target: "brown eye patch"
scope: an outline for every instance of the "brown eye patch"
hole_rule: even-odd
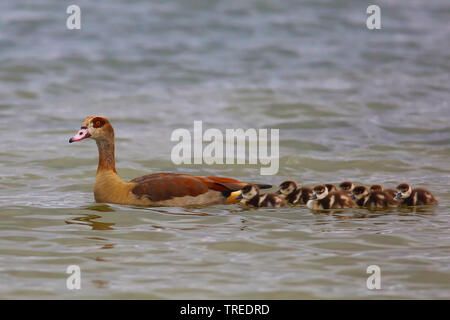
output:
[[[365,193],[363,192],[367,189],[365,187],[362,186],[354,188],[354,191],[353,189],[354,194],[360,194]]]
[[[92,119],[93,126],[94,128],[98,128],[102,127],[105,123],[105,120],[99,117]]]
[[[375,184],[377,185],[372,185],[370,188],[371,191],[382,191],[382,189],[383,189],[381,185],[379,185]]]
[[[344,182],[340,184],[340,188],[345,189],[343,190],[347,190],[351,188],[351,183],[349,182]]]
[[[317,186],[313,188],[314,192],[318,194],[320,194],[324,192],[325,191],[325,187],[323,186]]]
[[[280,188],[285,189],[289,188],[291,185],[294,186],[294,182],[290,181],[287,181],[283,182],[280,186]]]
[[[409,189],[409,185],[403,183],[403,184],[398,185],[397,188],[398,189],[404,191],[405,191]]]

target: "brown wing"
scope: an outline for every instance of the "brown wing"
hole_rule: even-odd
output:
[[[212,189],[219,191],[235,191],[240,190],[245,186],[248,184],[234,179],[221,177],[209,176],[205,178],[208,180],[208,183]]]
[[[218,191],[235,191],[240,190],[249,183],[242,182],[238,180],[229,178],[222,177],[208,176],[210,177],[206,177],[206,178],[215,183],[217,188],[223,187],[224,189]],[[272,185],[264,184],[255,184],[261,189],[268,189],[272,187]]]
[[[161,201],[171,199],[175,197],[193,196],[194,197],[212,190],[223,192],[239,190],[247,184],[234,179],[217,177],[205,177],[193,176],[185,174],[169,173],[159,173],[155,174],[149,174],[132,180],[130,181],[138,184],[132,189],[132,193],[139,197],[146,197],[153,201]]]
[[[157,174],[152,174],[144,176],[132,180],[130,181],[138,184],[132,189],[132,193],[139,197],[146,197],[153,201],[161,201],[171,199],[175,197],[192,196],[196,196],[208,192],[208,186],[200,179],[193,176],[171,173],[161,173]]]

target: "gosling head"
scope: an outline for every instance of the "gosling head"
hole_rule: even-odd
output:
[[[384,190],[382,186],[383,185],[378,184],[374,184],[370,186],[370,191],[373,192],[382,192]]]
[[[331,184],[325,184],[326,189],[327,187],[328,192],[330,192],[337,191],[337,187],[336,189],[335,185]]]
[[[281,194],[285,196],[287,196],[289,195],[296,190],[297,190],[297,185],[294,181],[290,180],[289,180],[282,182],[279,186],[279,191],[278,189],[277,194]]]
[[[351,181],[345,181],[339,184],[339,186],[340,190],[347,192],[352,192],[355,186],[354,185]]]
[[[352,197],[350,197],[354,200],[359,200],[363,198],[369,194],[369,191],[367,187],[363,186],[355,186],[352,192]]]
[[[77,134],[69,139],[69,143],[80,141],[88,138],[92,138],[97,141],[107,139],[114,139],[114,131],[112,126],[108,120],[104,117],[100,116],[88,116],[83,122],[80,129]]]
[[[250,184],[245,186],[244,186],[241,191],[242,191],[241,196],[244,200],[249,200],[259,195],[259,189],[256,185],[252,185]]]
[[[409,184],[405,183],[402,183],[398,185],[396,189],[397,189],[398,193],[396,195],[395,199],[404,199],[408,198],[411,194],[412,190]]]
[[[310,200],[320,200],[324,198],[328,195],[329,192],[326,186],[324,185],[318,185],[313,188],[313,193],[310,198]]]

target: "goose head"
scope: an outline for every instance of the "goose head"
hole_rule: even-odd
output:
[[[384,190],[382,186],[383,185],[377,184],[373,184],[372,186],[371,184],[370,191],[382,192]]]
[[[401,183],[396,188],[398,192],[395,198],[396,199],[404,199],[408,198],[411,194],[412,190],[409,184],[405,183]]]
[[[293,181],[290,180],[282,182],[279,186],[279,190],[275,193],[280,194],[286,196],[290,195],[290,194],[296,190],[297,190],[297,184]]]
[[[310,200],[320,200],[326,197],[327,196],[329,192],[328,188],[324,185],[318,185],[313,188],[313,193],[310,197]]]
[[[241,189],[242,192],[240,198],[242,198],[245,200],[250,200],[256,196],[260,195],[259,194],[259,189],[256,185],[252,185],[251,184],[247,185]]]
[[[354,188],[353,189],[351,198],[354,200],[359,200],[362,198],[366,197],[369,193],[369,191],[367,187],[363,186],[358,186]]]
[[[346,181],[342,182],[339,186],[339,188],[343,191],[348,192],[352,192],[354,188],[354,184],[350,181]]]
[[[114,131],[112,126],[109,121],[105,117],[99,116],[89,116],[84,120],[78,133],[69,139],[69,143],[76,142],[89,138],[91,138],[97,141],[102,140],[107,140],[114,139]]]

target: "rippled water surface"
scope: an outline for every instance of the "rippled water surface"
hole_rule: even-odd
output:
[[[285,1],[257,0],[235,1],[75,1],[82,9],[82,31],[69,31],[65,27],[67,1],[17,1],[0,1],[0,291],[0,298],[272,298],[448,298],[450,290],[450,208],[449,181],[450,133],[449,80],[450,3],[446,0],[424,1],[377,1],[382,11],[382,31],[369,31],[365,25],[367,4],[360,1]],[[307,185],[349,179],[362,184],[381,183],[392,188],[402,180],[431,190],[441,203],[436,207],[376,212],[358,209],[326,214],[314,214],[304,207],[280,209],[243,210],[238,206],[214,206],[206,208],[142,208],[94,203],[93,186],[98,155],[94,141],[68,145],[68,138],[76,132],[85,116],[93,114],[107,115],[115,127],[118,173],[126,180],[148,173],[164,171],[235,177],[242,180],[276,184],[290,178]],[[276,176],[261,176],[258,167],[225,165],[175,166],[170,159],[172,130],[179,128],[193,129],[193,120],[202,120],[204,128],[280,128],[280,170]],[[66,267],[73,264],[81,266],[82,290],[66,290]],[[382,290],[369,291],[366,287],[368,265],[379,265],[382,273]]]

